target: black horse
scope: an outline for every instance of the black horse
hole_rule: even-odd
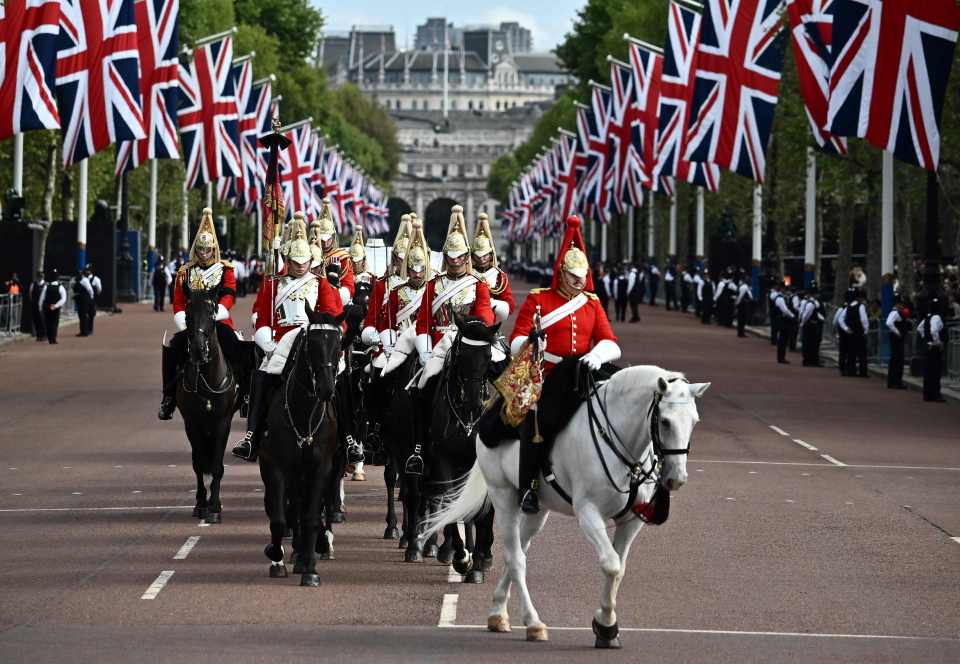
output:
[[[345,314],[336,318],[308,310],[309,324],[293,343],[279,386],[270,403],[266,431],[259,457],[260,472],[265,488],[264,505],[270,524],[271,542],[263,552],[271,560],[270,577],[287,577],[282,542],[288,523],[288,507],[293,521],[294,573],[301,573],[301,586],[320,586],[320,580],[316,572],[316,548],[321,525],[321,513],[332,486],[336,486],[335,458],[339,450],[337,416],[334,398],[337,369],[341,348],[341,323]]]
[[[222,510],[220,487],[224,471],[223,459],[233,414],[237,407],[237,386],[233,373],[221,347],[221,340],[214,318],[217,308],[215,295],[200,290],[192,291],[186,309],[188,359],[178,382],[176,400],[192,450],[192,465],[197,479],[196,500],[193,516],[204,519],[209,523],[220,523]],[[209,495],[204,479],[209,478]]]
[[[441,497],[447,487],[471,469],[475,459],[476,425],[488,395],[488,379],[492,363],[492,347],[498,342],[497,333],[499,325],[488,327],[481,320],[454,315],[458,332],[448,353],[441,374],[430,379],[418,396],[419,406],[415,407],[414,400],[404,388],[415,370],[415,361],[411,358],[384,379],[390,392],[389,408],[384,420],[384,437],[396,468],[404,468],[406,460],[414,451],[418,437],[430,441],[424,452],[425,468],[423,476],[401,473],[401,494],[404,510],[402,547],[406,549],[404,559],[408,562],[418,562],[436,555],[441,562],[452,562],[459,573],[465,574],[471,570],[474,561],[455,525],[445,528],[445,543],[438,550],[434,541],[422,542],[418,536],[421,521],[431,504]],[[492,515],[490,515],[489,544],[483,539],[483,550],[488,554],[492,539]],[[423,422],[413,421],[417,412]]]

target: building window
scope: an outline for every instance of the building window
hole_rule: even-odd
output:
[[[472,100],[470,101],[468,101],[468,108],[469,110],[473,110],[474,108],[474,104]]]
[[[498,101],[496,103],[496,109],[497,111],[501,110],[501,103],[502,102]]]
[[[479,103],[479,110],[484,110],[484,101],[481,100]]]
[[[402,107],[400,98],[399,100],[398,98],[396,101],[396,110],[401,110]]]
[[[441,174],[442,177],[448,177],[449,173],[449,170],[447,165],[443,165],[442,167]]]
[[[434,148],[438,148],[440,147],[440,143],[438,139],[436,138],[434,138],[433,142],[433,146]]]

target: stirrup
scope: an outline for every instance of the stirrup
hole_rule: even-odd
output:
[[[408,475],[418,476],[422,476],[424,472],[424,461],[420,453],[422,448],[419,443],[414,446],[414,453],[409,456],[405,463],[404,473]]]
[[[161,420],[170,420],[173,418],[173,414],[176,409],[176,401],[174,397],[163,397],[158,413],[158,418]]]
[[[250,394],[245,394],[240,404],[239,410],[239,414],[241,418],[246,419],[249,417],[250,399]]]
[[[537,514],[540,510],[538,494],[533,488],[528,488],[523,494],[520,500],[520,506],[521,512],[528,514]]]
[[[364,461],[364,451],[362,443],[356,440],[352,435],[348,434],[346,437],[347,445],[347,457],[348,463],[353,464]]]
[[[257,455],[253,445],[253,432],[247,431],[243,439],[231,450],[233,455],[243,460],[252,462],[257,460]]]

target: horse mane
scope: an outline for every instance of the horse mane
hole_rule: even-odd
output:
[[[472,317],[464,317],[461,323],[458,327],[459,333],[465,338],[476,341],[485,342],[491,342],[492,336],[491,330],[481,318]]]

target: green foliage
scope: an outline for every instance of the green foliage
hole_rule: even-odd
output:
[[[514,153],[508,153],[497,158],[491,165],[486,188],[487,192],[494,198],[503,202],[507,201],[508,194],[512,185],[521,174],[521,168]]]

